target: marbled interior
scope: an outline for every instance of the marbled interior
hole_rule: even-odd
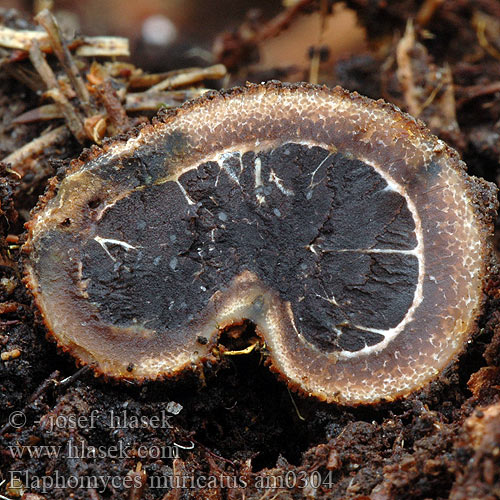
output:
[[[83,274],[89,298],[97,307],[103,320],[121,326],[140,324],[161,334],[166,331],[185,327],[201,313],[215,292],[228,286],[233,279],[245,271],[250,271],[292,305],[296,326],[308,341],[327,351],[356,351],[383,341],[385,331],[395,327],[403,320],[413,302],[418,275],[414,221],[405,201],[370,165],[318,147],[289,143],[270,150],[226,153],[219,161],[204,163],[184,173],[177,179],[161,183],[146,190],[138,189],[102,211],[82,252]]]

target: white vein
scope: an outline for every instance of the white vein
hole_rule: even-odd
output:
[[[128,253],[129,250],[135,250],[138,248],[126,242],[120,240],[109,238],[103,238],[99,236],[95,236],[94,239],[97,243],[99,243],[109,257],[114,261],[117,261],[111,254],[108,249],[106,245],[118,245],[125,249]]]

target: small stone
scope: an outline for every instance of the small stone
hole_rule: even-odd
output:
[[[21,355],[21,351],[17,348],[9,351],[5,351],[0,354],[0,359],[3,361],[9,361],[17,358]]]
[[[173,401],[171,401],[167,403],[166,410],[170,413],[174,415],[177,415],[182,411],[183,407],[181,404]]]

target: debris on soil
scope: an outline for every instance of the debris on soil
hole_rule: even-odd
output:
[[[25,239],[23,225],[53,176],[63,177],[71,159],[77,158],[84,149],[146,124],[160,107],[174,107],[213,88],[229,87],[245,78],[315,79],[330,86],[339,84],[373,98],[383,98],[417,115],[454,146],[468,165],[469,173],[500,183],[500,138],[500,6],[497,0],[462,0],[454,2],[401,0],[397,2],[347,0],[346,7],[354,11],[367,34],[367,46],[360,52],[340,60],[329,58],[327,49],[304,47],[312,56],[310,65],[298,68],[260,67],[257,73],[250,68],[263,49],[262,41],[278,35],[302,16],[329,16],[336,1],[288,0],[281,14],[267,21],[254,12],[226,34],[214,33],[215,46],[207,67],[182,70],[166,67],[153,76],[118,58],[129,51],[126,38],[82,36],[66,39],[49,11],[38,15],[39,26],[10,10],[0,9],[0,352],[0,496],[10,499],[175,500],[183,499],[358,499],[492,499],[500,497],[500,383],[499,270],[493,263],[485,293],[485,312],[466,351],[440,378],[407,399],[371,408],[351,408],[325,404],[292,394],[264,368],[259,350],[236,356],[224,356],[221,363],[175,381],[118,384],[95,379],[88,367],[79,369],[47,339],[39,317],[21,282],[20,247]],[[500,250],[499,230],[495,249]]]

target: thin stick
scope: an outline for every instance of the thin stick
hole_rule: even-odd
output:
[[[19,124],[23,124],[42,121],[46,121],[61,118],[63,118],[63,116],[58,105],[54,104],[47,104],[33,109],[21,114],[15,118],[12,122],[13,125]]]
[[[89,365],[85,365],[79,369],[73,374],[71,376],[67,377],[61,381],[57,384],[57,390],[60,392],[65,389],[72,385],[73,383],[90,370],[90,366]]]
[[[318,34],[317,46],[313,48],[313,53],[311,58],[309,80],[310,83],[317,84],[319,76],[319,71],[321,60],[320,48],[322,43],[326,26],[328,10],[328,5],[326,0],[321,0],[320,5],[320,28]]]
[[[68,127],[79,142],[83,142],[86,137],[83,128],[83,123],[76,111],[72,105],[60,89],[58,82],[55,75],[45,59],[37,43],[34,42],[30,50],[30,59],[47,86],[48,90],[47,94],[51,96],[60,108],[65,117]]]
[[[60,62],[68,76],[86,114],[90,116],[93,112],[89,93],[65,43],[64,43],[60,29],[53,15],[46,8],[34,18],[38,23],[45,28],[49,36],[49,40],[56,56]]]
[[[76,38],[67,45],[70,50],[75,50],[76,56],[87,57],[116,57],[123,56],[127,57],[130,55],[128,39],[123,37],[109,37],[107,36],[87,37]],[[4,26],[0,26],[0,47],[4,47],[8,49],[21,50],[28,52],[34,40],[37,42],[43,52],[54,52],[49,40],[49,36],[43,31],[25,30],[17,30]]]
[[[58,381],[56,380],[60,373],[58,370],[56,370],[50,374],[49,377],[44,380],[30,397],[27,404],[23,408],[20,413],[25,413],[29,406],[42,396],[49,388],[53,384],[54,384]],[[9,420],[0,430],[0,435],[3,435],[7,430],[11,428],[11,424]]]
[[[192,84],[207,79],[218,79],[224,77],[227,72],[225,65],[219,64],[205,68],[192,68],[178,72],[166,78],[159,83],[151,87],[147,92],[155,92],[162,91],[168,88],[174,88]]]
[[[82,45],[76,48],[75,55],[82,57],[122,57],[120,56],[128,57],[130,56],[129,43],[129,39],[122,37],[107,37],[84,37]]]
[[[145,92],[127,93],[125,100],[125,109],[128,111],[155,111],[162,107],[167,107],[167,108],[179,106],[184,101],[205,94],[210,89],[203,88],[199,89],[193,89],[158,92]]]
[[[15,169],[19,165],[24,163],[26,159],[36,156],[49,147],[64,142],[70,135],[68,128],[63,125],[37,138],[13,152],[3,160],[4,163],[9,164]],[[20,173],[15,170],[12,171],[20,176]]]

